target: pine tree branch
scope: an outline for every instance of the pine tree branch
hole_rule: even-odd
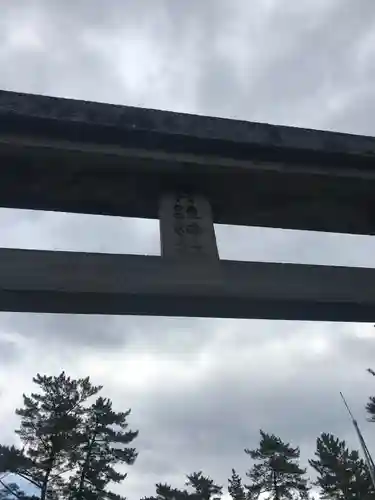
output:
[[[2,485],[4,489],[17,498],[17,499],[22,500],[22,497],[18,494],[3,481],[1,477],[0,482],[1,486]]]
[[[46,443],[41,435],[38,436],[38,437],[43,446],[48,453],[49,451],[49,449]],[[34,423],[32,422],[29,423],[37,436],[38,431]],[[25,446],[27,446],[26,444]]]
[[[36,481],[24,473],[18,472],[20,471],[15,471],[14,473],[23,479],[27,480],[28,481],[36,487],[40,489],[41,485]]]
[[[65,474],[67,472],[74,470],[76,467],[76,465],[73,465],[55,474],[50,475],[51,479],[56,479],[61,477],[61,475]]]

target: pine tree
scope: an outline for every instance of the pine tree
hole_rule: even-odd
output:
[[[360,457],[358,451],[354,450],[349,450],[345,441],[341,441],[336,437],[331,434],[323,433],[317,440],[317,446],[315,454],[316,459],[309,461],[310,465],[317,471],[318,475],[316,484],[320,489],[323,498],[338,500],[375,500],[375,496],[365,462]]]
[[[197,472],[187,476],[186,486],[190,487],[190,490],[173,488],[169,485],[160,483],[156,485],[156,496],[143,498],[143,500],[219,500],[222,494],[222,487],[218,485],[208,476],[204,476],[202,472]]]
[[[20,437],[23,448],[0,446],[0,472],[11,473],[29,481],[38,492],[37,498],[41,500],[79,499],[83,500],[122,499],[105,489],[111,481],[118,482],[126,476],[116,472],[113,466],[119,463],[133,463],[136,457],[135,449],[125,447],[137,436],[137,432],[124,432],[127,426],[126,419],[130,412],[120,413],[113,412],[111,402],[99,397],[90,405],[88,400],[99,393],[103,386],[93,386],[88,378],[74,380],[62,373],[57,377],[37,375],[33,380],[40,391],[24,397],[24,407],[16,410],[16,414],[21,417],[21,426],[16,432]],[[17,492],[20,499],[21,492]]]
[[[223,487],[215,484],[214,480],[207,476],[204,476],[202,472],[200,471],[187,476],[187,480],[186,485],[192,487],[197,497],[201,500],[216,500],[221,497]]]
[[[300,452],[299,448],[292,448],[289,443],[285,443],[277,436],[260,431],[261,437],[259,447],[254,450],[245,449],[245,452],[256,462],[246,475],[251,479],[251,485],[247,486],[249,493],[249,498],[257,498],[263,493],[267,493],[270,500],[276,500],[291,499],[296,497],[303,498],[307,498],[309,490],[305,476],[307,470],[300,468],[298,463]]]
[[[27,479],[36,487],[40,489],[40,499],[44,500],[48,497],[58,497],[63,475],[66,471],[67,454],[73,445],[72,437],[82,412],[82,404],[102,388],[98,386],[92,386],[88,378],[73,380],[63,372],[57,377],[50,377],[38,375],[32,379],[41,392],[33,393],[29,396],[23,395],[24,407],[16,410],[16,414],[21,417],[21,426],[16,432],[19,436],[23,445],[22,451],[12,447],[8,449],[2,447],[2,457],[9,472],[13,472]]]
[[[231,496],[233,500],[246,500],[247,497],[245,491],[244,486],[243,486],[241,477],[236,473],[235,469],[232,469],[232,476],[228,480],[229,485],[228,486],[228,491]]]
[[[375,397],[372,396],[368,398],[370,399],[366,405],[366,411],[369,415],[369,416],[368,420],[371,422],[375,422]],[[366,370],[373,376],[375,376],[375,371],[369,368]]]
[[[182,490],[174,488],[167,484],[162,484],[160,483],[156,485],[156,497],[145,497],[141,500],[194,500],[191,493],[186,490]]]
[[[111,499],[122,500],[120,496],[115,497],[106,489],[109,483],[113,482],[117,483],[125,479],[126,475],[116,471],[113,466],[119,464],[132,465],[137,457],[136,449],[125,447],[137,437],[139,432],[127,431],[127,421],[130,411],[117,413],[113,411],[112,404],[110,400],[99,397],[96,401],[87,411],[79,430],[75,436],[77,446],[73,451],[70,461],[79,465],[76,473],[71,479],[69,490],[71,498],[77,500],[94,500]]]
[[[372,395],[369,399],[368,403],[366,405],[366,411],[369,415],[369,416],[368,420],[371,422],[375,422],[375,397],[373,396]]]

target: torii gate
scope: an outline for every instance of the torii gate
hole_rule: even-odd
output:
[[[375,233],[375,138],[277,126],[80,101],[0,91],[0,206],[5,207],[160,219],[162,257],[5,249],[0,249],[0,311],[88,314],[119,314],[375,322],[375,269],[220,260],[216,245],[213,222],[238,225],[274,227],[371,235]]]

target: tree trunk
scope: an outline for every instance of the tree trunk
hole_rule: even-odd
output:
[[[48,466],[42,483],[40,500],[46,500],[47,496],[47,492],[48,484],[51,472],[52,472],[55,455],[55,454],[56,453],[52,452],[49,458],[48,462]]]
[[[273,472],[273,476],[274,494],[275,495],[274,498],[276,500],[280,500],[279,494],[279,490],[277,482],[277,477],[276,472]]]
[[[77,494],[77,500],[81,500],[82,498],[83,490],[85,479],[86,474],[88,467],[89,462],[91,455],[92,450],[97,434],[97,432],[95,431],[88,448],[86,456],[83,464],[82,467],[78,489]]]
[[[85,481],[85,477],[90,456],[91,451],[91,447],[90,447],[87,453],[87,455],[83,464],[81,472],[79,484],[77,492],[77,500],[81,500],[82,499],[84,483]]]

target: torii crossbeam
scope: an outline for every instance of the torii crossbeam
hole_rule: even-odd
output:
[[[97,314],[121,314],[346,321],[375,321],[375,269],[271,263],[221,261],[217,251],[213,223],[272,227],[373,235],[375,231],[375,138],[230,120],[0,91],[0,206],[5,207],[160,219],[162,257],[0,249],[0,311],[10,311]]]

